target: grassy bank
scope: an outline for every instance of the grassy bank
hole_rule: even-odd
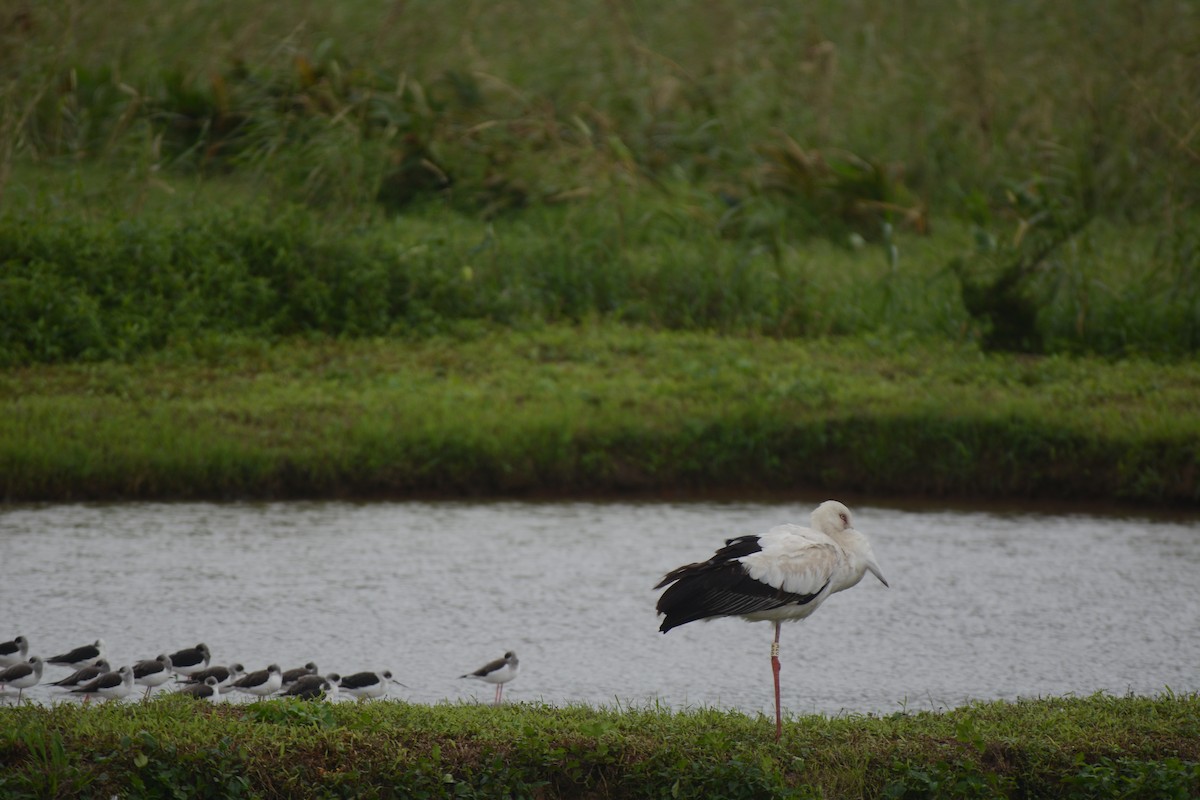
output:
[[[577,493],[679,490],[811,490],[1002,498],[1070,498],[1192,505],[1200,498],[1196,472],[1200,441],[1200,369],[1195,365],[1057,357],[982,356],[977,347],[909,338],[797,341],[652,331],[621,326],[583,325],[516,330],[471,328],[450,336],[283,342],[224,338],[196,341],[130,362],[20,367],[0,376],[0,492],[7,500]]]
[[[1194,695],[1153,698],[1090,698],[980,704],[944,713],[897,714],[886,717],[800,717],[787,721],[782,744],[774,743],[772,724],[740,714],[708,710],[677,713],[635,709],[599,710],[583,707],[407,705],[397,702],[323,704],[277,701],[217,707],[168,696],[146,703],[84,708],[74,704],[0,709],[0,793],[13,798],[122,796],[131,798],[176,797],[334,798],[338,797],[743,798],[960,798],[964,797],[1185,798],[1200,792],[1200,699]]]

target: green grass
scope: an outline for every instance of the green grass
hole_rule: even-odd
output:
[[[145,703],[84,708],[74,704],[0,709],[0,791],[12,798],[56,796],[329,798],[342,797],[694,797],[755,798],[949,797],[1186,798],[1200,791],[1200,700],[1195,695],[1115,698],[1101,696],[976,704],[945,713],[894,714],[886,717],[788,718],[781,744],[774,743],[772,723],[731,712],[704,709],[680,713],[641,708],[605,709],[511,705],[499,708],[462,705],[417,706],[396,702],[326,704],[279,701],[213,707],[166,695]]]
[[[406,339],[290,340],[273,346],[254,338],[210,337],[128,362],[13,368],[0,375],[0,495],[10,500],[109,498],[183,498],[578,493],[647,491],[804,490],[1005,498],[1064,498],[1192,505],[1200,496],[1196,472],[1200,441],[1200,369],[1192,362],[983,356],[975,346],[908,337],[792,341],[587,324],[513,329],[467,326],[453,334]]]

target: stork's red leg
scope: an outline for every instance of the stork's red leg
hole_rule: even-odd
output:
[[[781,707],[780,678],[779,644],[781,624],[778,620],[775,624],[775,633],[771,651],[771,658],[774,686],[774,692],[776,719],[776,742],[780,741],[782,730]]]

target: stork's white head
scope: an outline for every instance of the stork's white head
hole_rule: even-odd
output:
[[[828,535],[833,535],[853,528],[853,524],[850,511],[845,505],[840,502],[832,500],[827,500],[818,506],[811,514],[811,524],[812,528]]]
[[[812,528],[840,541],[860,559],[863,566],[880,580],[885,586],[889,585],[875,559],[873,552],[867,539],[855,529],[850,510],[841,502],[830,500],[824,502],[813,511],[811,517]]]

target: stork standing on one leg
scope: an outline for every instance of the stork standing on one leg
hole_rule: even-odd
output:
[[[776,526],[763,534],[733,537],[708,560],[680,567],[667,574],[655,588],[667,587],[657,602],[657,611],[665,617],[659,629],[663,632],[692,621],[737,615],[751,621],[774,621],[774,640],[770,651],[775,694],[776,740],[781,739],[782,725],[779,672],[779,642],[781,621],[804,619],[813,613],[829,595],[855,586],[868,570],[887,586],[867,539],[853,527],[850,511],[842,503],[830,500],[821,504],[811,515],[811,528],[790,524]]]

